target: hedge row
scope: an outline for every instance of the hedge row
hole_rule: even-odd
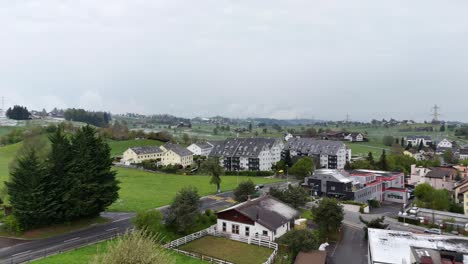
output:
[[[227,171],[226,170],[225,175],[230,176],[237,176],[235,175],[244,176],[271,176],[275,174],[274,172],[270,171],[238,171],[240,172],[232,171]]]

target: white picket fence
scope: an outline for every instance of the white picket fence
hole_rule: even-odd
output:
[[[273,252],[268,259],[268,260],[262,264],[269,264],[273,263],[276,256],[278,252],[278,244],[271,241],[263,239],[263,237],[256,238],[246,237],[238,235],[220,232],[216,230],[216,225],[215,225],[203,230],[175,240],[165,245],[165,247],[173,250],[184,255],[218,264],[233,264],[233,263],[223,260],[218,259],[189,252],[178,249],[179,246],[186,244],[192,241],[203,237],[209,235],[218,237],[222,237],[240,242],[249,244],[256,245],[273,249]]]

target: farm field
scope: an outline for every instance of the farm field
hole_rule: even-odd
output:
[[[244,243],[223,238],[210,236],[205,236],[205,237],[195,240],[187,244],[180,246],[179,249],[186,251],[216,258],[239,264],[260,264],[265,262],[274,250],[268,248],[251,245]]]
[[[72,264],[76,264],[89,263],[93,260],[94,256],[100,253],[106,252],[108,246],[114,241],[106,241],[84,247],[74,250],[55,255],[42,259],[30,262],[36,264],[65,264],[63,263]],[[206,262],[204,262],[178,254],[174,252],[173,254],[176,260],[176,264],[202,264]]]
[[[131,147],[146,146],[155,146],[153,145],[159,146],[163,144],[163,142],[156,140],[142,139],[138,139],[140,140],[125,140],[121,141],[111,140],[107,140],[108,143],[111,148],[111,156],[115,156],[122,155],[124,151]]]
[[[190,175],[188,176],[147,172],[133,169],[121,168],[116,168],[118,173],[117,178],[120,182],[120,197],[109,209],[109,211],[135,211],[151,209],[170,204],[177,191],[183,187],[188,186],[192,186],[197,188],[201,196],[212,194],[216,193],[216,186],[209,183],[210,176]],[[221,188],[223,192],[234,189],[237,185],[237,176],[222,176]],[[250,179],[256,184],[277,182],[282,180],[276,179],[269,179],[261,177],[249,177],[239,176],[239,182]]]

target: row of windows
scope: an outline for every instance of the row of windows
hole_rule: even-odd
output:
[[[236,224],[231,224],[231,233],[239,235],[240,233],[240,225]],[[245,226],[244,231],[244,235],[246,236],[250,236],[250,228],[249,226]],[[226,222],[222,222],[222,230],[223,232],[227,232],[227,224]],[[264,236],[268,236],[268,232],[267,230],[263,230],[262,235]]]

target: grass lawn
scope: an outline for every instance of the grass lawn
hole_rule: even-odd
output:
[[[186,186],[193,186],[197,188],[201,196],[212,194],[216,193],[216,186],[209,183],[210,176],[206,176],[192,175],[188,176],[167,174],[153,173],[133,169],[121,168],[115,168],[118,172],[117,177],[120,182],[120,197],[109,209],[109,211],[134,211],[145,210],[158,207],[165,205],[170,204],[177,191]],[[223,191],[232,190],[237,186],[237,176],[222,176],[221,187]],[[280,179],[269,179],[261,177],[247,177],[239,176],[239,182],[250,178],[255,184],[262,183],[269,183],[281,181]]]
[[[259,264],[265,262],[272,253],[272,249],[248,244],[223,238],[210,236],[206,236],[204,237],[193,241],[178,248],[185,251],[186,251],[200,254],[224,260],[238,264]]]
[[[142,139],[138,139],[140,140],[122,140],[124,141],[109,140],[107,141],[109,145],[111,148],[111,156],[115,156],[122,155],[124,151],[131,147],[144,146],[152,146],[156,145],[158,146],[163,144],[163,142],[156,140]]]
[[[366,141],[362,143],[346,143],[346,145],[350,148],[352,152],[352,156],[367,156],[369,152],[372,152],[374,158],[378,158],[380,157],[382,153],[382,149],[385,149],[387,152],[390,151],[390,148],[386,146],[380,146],[369,144],[368,145]]]
[[[39,260],[31,262],[37,264],[65,264],[63,263],[72,264],[78,264],[89,263],[93,258],[97,254],[105,252],[110,244],[114,241],[105,241],[92,245],[80,248],[75,250],[52,256]],[[195,259],[184,256],[179,254],[173,253],[176,260],[176,264],[198,264],[207,263]]]
[[[6,232],[0,228],[0,236],[14,237],[18,238],[27,239],[41,239],[58,235],[66,233],[88,227],[92,225],[104,223],[111,221],[108,218],[98,217],[95,218],[81,219],[73,222],[55,225],[51,225],[51,226],[30,230],[18,235],[13,233]]]
[[[3,187],[4,181],[8,180],[9,176],[9,171],[8,167],[10,163],[14,158],[19,148],[21,147],[22,143],[18,143],[14,144],[1,147],[0,148],[0,187]]]

